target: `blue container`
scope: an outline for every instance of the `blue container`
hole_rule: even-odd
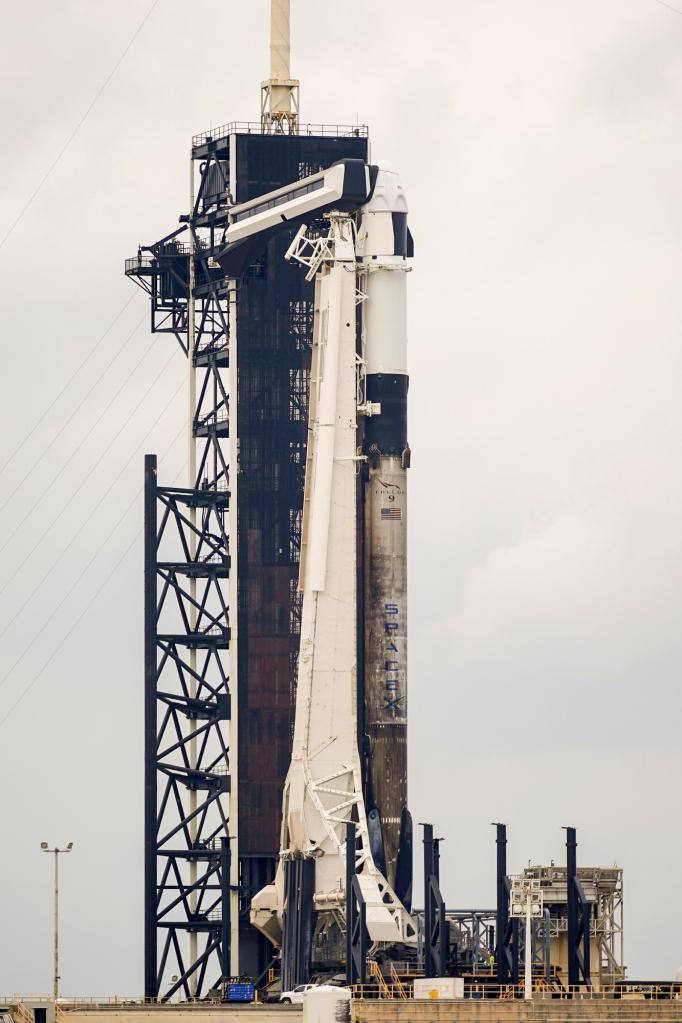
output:
[[[227,988],[227,1000],[230,1002],[253,1002],[255,993],[254,984],[250,983],[228,983]]]

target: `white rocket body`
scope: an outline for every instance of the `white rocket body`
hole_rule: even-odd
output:
[[[401,238],[406,232],[406,205],[397,173],[380,164],[372,196],[362,211],[359,228],[348,214],[329,214],[331,228],[324,252],[302,238],[318,255],[306,264],[317,272],[300,580],[303,602],[292,762],[285,782],[280,863],[276,880],[252,899],[251,922],[279,945],[287,901],[284,864],[302,860],[314,860],[313,906],[333,924],[345,908],[345,833],[348,820],[355,820],[358,840],[356,870],[366,905],[368,934],[373,942],[416,942],[416,926],[394,890],[401,812],[406,802],[405,730],[406,720],[406,636],[405,453],[392,453],[402,436],[405,413],[395,403],[396,388],[406,396],[405,254],[396,254],[396,222]],[[364,728],[369,738],[372,805],[388,821],[384,829],[385,865],[369,833],[358,732]],[[365,442],[374,437],[388,449],[362,453],[357,413],[373,413],[364,420]],[[359,539],[363,540],[371,563],[364,580],[358,576]],[[358,486],[364,486],[365,535],[358,536]],[[364,291],[362,344],[357,343],[356,301]],[[366,624],[358,637],[358,583],[363,587]],[[386,411],[370,394],[377,389],[386,393]],[[359,678],[361,649],[365,651],[365,678]],[[369,478],[361,485],[362,464],[369,462]],[[375,797],[378,792],[388,809],[387,815]]]
[[[398,865],[402,826],[407,819],[407,468],[410,460],[407,439],[407,326],[406,322],[407,205],[399,176],[389,164],[380,164],[374,192],[362,212],[357,245],[367,300],[363,304],[363,348],[366,394],[370,411],[375,410],[365,421],[364,450],[368,460],[368,476],[364,489],[364,729],[367,749],[366,792],[373,852],[390,883],[404,895]]]

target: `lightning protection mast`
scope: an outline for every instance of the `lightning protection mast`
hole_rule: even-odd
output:
[[[299,81],[290,77],[290,0],[271,0],[270,55],[270,78],[262,83],[261,92],[261,126],[264,133],[291,134],[298,134],[299,90]]]

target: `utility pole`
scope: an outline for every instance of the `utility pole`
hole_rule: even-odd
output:
[[[526,908],[524,956],[524,997],[527,1001],[532,999],[532,931],[531,916],[532,890],[529,885],[526,889]]]
[[[47,842],[41,842],[42,851],[54,854],[54,923],[53,946],[53,996],[56,1003],[59,996],[59,982],[60,978],[59,970],[59,853],[70,853],[73,848],[73,842],[69,842],[65,848],[61,849],[57,847],[49,848]]]

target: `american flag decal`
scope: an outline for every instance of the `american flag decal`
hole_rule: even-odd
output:
[[[401,521],[402,516],[400,508],[392,507],[381,507],[381,516],[382,520]]]

